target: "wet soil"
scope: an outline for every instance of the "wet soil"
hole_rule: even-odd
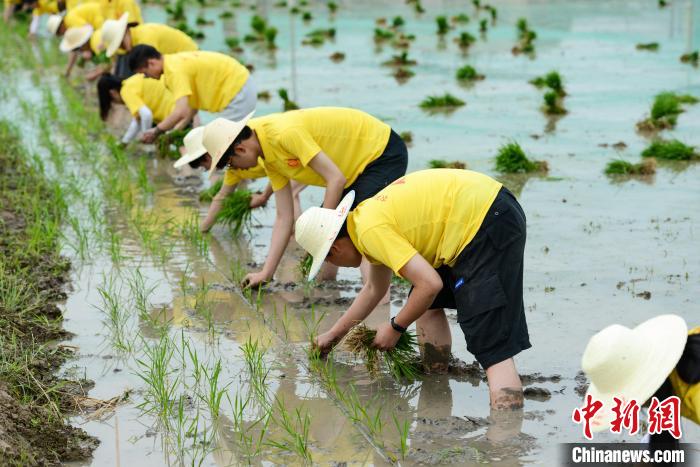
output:
[[[35,229],[40,220],[24,213],[30,212],[31,201],[38,199],[52,201],[44,177],[27,166],[15,132],[0,121],[0,140],[3,150],[0,154],[0,264],[0,278],[4,288],[0,306],[0,350],[4,361],[0,368],[0,465],[58,465],[64,462],[89,459],[99,441],[82,430],[65,423],[62,413],[75,409],[78,398],[84,396],[91,385],[88,381],[69,381],[54,374],[72,353],[67,348],[53,345],[54,341],[71,337],[62,327],[62,313],[55,302],[66,298],[64,289],[70,264],[58,255],[57,244],[49,242],[43,243],[35,250],[28,248],[31,229]],[[19,299],[11,301],[6,298],[12,290],[27,291]],[[49,209],[50,214],[58,215],[57,211]]]

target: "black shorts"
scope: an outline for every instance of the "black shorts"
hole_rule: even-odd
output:
[[[351,185],[344,189],[343,196],[353,189],[355,192],[355,197],[351,209],[353,209],[361,202],[376,195],[381,190],[399,178],[405,175],[407,167],[408,157],[407,147],[401,137],[392,129],[386,147],[380,156],[365,167],[363,171]]]
[[[524,212],[514,196],[504,186],[499,192],[476,235],[460,254],[453,267],[443,266],[437,269],[443,281],[443,288],[436,297],[430,309],[448,308],[457,310],[458,321],[465,336],[467,347],[484,369],[512,357],[521,351],[531,347],[523,304],[523,261],[526,236],[526,220]]]

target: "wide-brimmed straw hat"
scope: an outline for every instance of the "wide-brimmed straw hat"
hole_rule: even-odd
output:
[[[612,409],[616,406],[613,397],[623,400],[623,407],[634,399],[641,406],[655,393],[676,366],[683,352],[687,338],[687,327],[685,321],[677,315],[668,314],[658,316],[644,322],[633,329],[617,324],[606,327],[591,338],[582,357],[582,367],[591,382],[587,394],[595,400],[602,402],[603,406],[591,420],[591,430],[595,432],[608,429],[615,415]]]
[[[320,269],[327,256],[330,249],[348,215],[355,197],[354,190],[346,194],[335,210],[317,207],[311,207],[301,214],[295,225],[295,238],[298,244],[302,247],[312,256],[313,260],[308,277],[309,282],[313,279]]]
[[[67,53],[86,44],[90,39],[93,33],[93,27],[90,25],[82,25],[84,26],[75,27],[67,29],[59,45],[59,48],[62,52]]]
[[[106,54],[108,58],[115,54],[120,47],[127,29],[129,12],[125,12],[118,20],[106,20],[103,24],[101,31],[102,31],[102,44],[106,49]]]
[[[239,121],[233,121],[222,118],[217,118],[205,126],[203,137],[203,144],[212,159],[209,175],[211,177],[215,171],[217,163],[220,161],[223,155],[240,133],[254,113],[254,111]]]
[[[189,131],[183,139],[184,148],[186,152],[172,165],[176,168],[181,167],[203,156],[207,151],[202,142],[202,138],[204,131],[204,127],[200,126]]]
[[[59,14],[49,15],[49,17],[47,20],[47,30],[53,35],[57,35],[58,31],[63,20],[63,16]]]

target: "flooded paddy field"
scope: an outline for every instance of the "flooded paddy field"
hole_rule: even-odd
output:
[[[303,250],[290,247],[273,284],[261,292],[241,290],[237,283],[246,272],[265,261],[275,207],[255,211],[253,227],[238,239],[220,225],[203,237],[196,228],[207,207],[197,196],[210,183],[202,177],[185,177],[145,147],[121,149],[108,138],[97,114],[93,85],[76,78],[68,84],[58,77],[64,61],[48,38],[32,43],[3,31],[1,49],[15,51],[2,67],[4,82],[0,115],[21,129],[23,140],[50,178],[60,180],[70,215],[64,227],[64,253],[72,263],[71,287],[62,308],[74,355],[61,372],[95,382],[87,396],[103,402],[74,415],[70,420],[101,441],[91,461],[74,465],[301,465],[558,464],[559,443],[582,441],[582,428],[571,421],[571,411],[580,404],[586,381],[579,373],[581,355],[590,336],[612,322],[633,326],[660,313],[677,313],[692,326],[700,324],[697,301],[700,291],[700,162],[661,160],[652,176],[608,176],[603,172],[611,160],[639,161],[651,138],[637,132],[636,123],[648,116],[655,95],[665,91],[700,96],[700,71],[678,57],[700,47],[700,1],[677,1],[660,10],[655,2],[492,2],[498,9],[498,20],[462,1],[425,1],[422,15],[402,2],[340,2],[333,16],[324,2],[310,2],[311,21],[264,1],[237,7],[185,5],[189,26],[205,33],[201,48],[228,52],[226,38],[248,34],[255,12],[279,30],[274,52],[241,42],[240,61],[252,66],[259,89],[272,97],[259,101],[257,115],[283,110],[276,91],[283,87],[300,107],[330,105],[358,107],[387,121],[398,132],[412,132],[408,171],[425,168],[432,159],[457,160],[500,179],[518,196],[527,216],[528,237],[525,255],[525,304],[532,347],[515,358],[527,390],[523,412],[489,413],[487,384],[466,348],[454,311],[450,315],[454,356],[466,363],[446,375],[426,375],[414,383],[397,383],[387,373],[374,380],[352,356],[338,351],[328,365],[317,366],[306,356],[310,336],[328,329],[349,305],[362,284],[356,271],[341,270],[337,284],[305,285],[297,267]],[[401,15],[404,33],[416,35],[408,50],[413,77],[397,80],[383,63],[402,50],[374,39],[377,19]],[[541,175],[502,175],[493,166],[499,147],[516,140],[532,159],[547,161],[549,172]],[[551,118],[541,112],[543,92],[527,82],[556,69],[564,80],[566,114]],[[689,105],[662,137],[700,146],[700,105]],[[447,93],[467,102],[450,112],[428,113],[418,106],[425,97]],[[514,55],[519,17],[537,33],[534,55]],[[375,310],[368,323],[381,323],[400,310],[408,290],[396,285],[389,304]],[[456,25],[441,39],[436,33],[436,17],[462,14],[471,16],[469,23]],[[310,31],[334,27],[336,36],[315,47],[302,44]],[[486,77],[468,85],[458,83],[454,73],[467,63]],[[147,4],[142,10],[147,21],[168,21],[163,6]],[[321,204],[323,190],[310,188],[302,193],[303,208]],[[477,39],[465,53],[454,40],[465,30]],[[700,442],[700,428],[683,424],[686,441]],[[659,42],[657,51],[636,50],[637,43]],[[196,25],[198,15],[213,21],[213,26]],[[600,441],[620,440],[608,433],[595,437]],[[481,18],[487,18],[487,32],[478,32]],[[337,63],[328,58],[339,51],[345,58]],[[265,179],[249,185],[262,190]]]

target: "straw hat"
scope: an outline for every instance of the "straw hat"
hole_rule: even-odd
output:
[[[85,26],[75,27],[67,29],[59,45],[61,52],[67,53],[80,47],[89,41],[93,31],[93,27],[90,25],[83,25]]]
[[[178,168],[183,166],[201,157],[207,152],[206,148],[202,145],[202,138],[204,131],[204,127],[200,126],[189,131],[183,139],[185,154],[176,161],[173,165],[173,167]]]
[[[47,28],[49,32],[53,35],[57,35],[60,26],[63,20],[63,16],[59,14],[53,14],[55,15],[50,15],[47,21]]]
[[[236,122],[222,118],[217,118],[205,126],[203,137],[203,145],[212,158],[212,162],[209,174],[210,178],[216,169],[216,165],[221,159],[223,155],[240,133],[254,113],[254,110],[241,120]]]
[[[633,329],[617,324],[606,327],[591,338],[582,357],[582,368],[591,381],[587,394],[602,402],[603,406],[591,421],[591,431],[601,431],[609,428],[614,416],[612,409],[615,405],[613,396],[623,400],[623,406],[633,400],[641,405],[653,395],[676,366],[683,352],[687,338],[687,327],[685,321],[677,315],[668,314],[658,316],[644,322]]]
[[[336,209],[329,209],[317,207],[311,207],[299,216],[295,225],[295,238],[298,244],[304,248],[313,258],[308,278],[310,282],[318,272],[349,213],[351,207],[355,197],[355,193],[353,189],[343,198]]]
[[[101,30],[102,32],[102,44],[106,49],[106,54],[108,58],[115,54],[120,47],[127,29],[129,12],[125,12],[118,20],[106,20],[103,25]]]

